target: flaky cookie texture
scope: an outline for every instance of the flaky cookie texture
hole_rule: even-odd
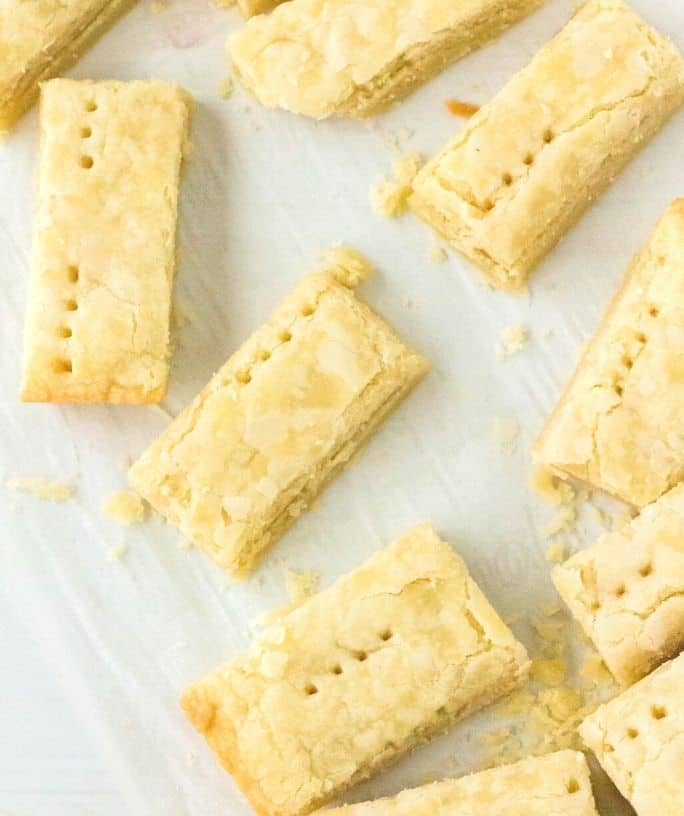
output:
[[[680,484],[664,495],[655,503],[644,508],[637,518],[620,531],[605,534],[597,542],[554,569],[553,580],[560,594],[595,645],[606,664],[618,681],[626,685],[636,682],[663,661],[679,653],[684,646],[684,484]]]
[[[157,403],[165,394],[169,364],[169,321],[175,257],[175,235],[180,167],[187,138],[191,99],[181,88],[161,82],[93,82],[58,79],[43,84],[40,116],[41,136],[32,271],[27,318],[25,362],[22,396],[25,401]]]
[[[235,576],[244,576],[314,498],[330,478],[345,465],[372,432],[427,371],[428,362],[401,341],[387,323],[357,298],[351,288],[369,272],[364,258],[347,249],[338,248],[327,256],[325,271],[306,276],[283,301],[266,324],[256,331],[218,372],[195,400],[150,447],[129,472],[134,487],[160,512],[220,566]]]
[[[205,737],[225,768],[232,774],[259,816],[294,816],[307,813],[459,720],[521,684],[529,672],[526,651],[496,614],[470,576],[464,563],[427,525],[416,527],[326,590],[276,620],[255,643],[249,653],[189,686],[181,702],[192,723]]]
[[[545,0],[469,0],[462,2],[447,0],[292,0],[279,6],[272,14],[255,18],[229,40],[229,53],[234,72],[245,88],[263,104],[318,118],[334,115],[362,117],[376,113],[407,95],[411,90],[457,59],[495,37],[512,24],[542,4]]]
[[[600,707],[581,724],[580,733],[585,743],[596,755],[602,766],[623,795],[628,799],[639,816],[680,816],[684,811],[684,687],[684,654],[665,664],[608,703]]]
[[[415,213],[479,268],[492,286],[505,289],[519,288],[530,272],[684,100],[684,60],[674,46],[629,9],[621,0],[588,0],[554,39],[484,107],[470,120],[469,125],[417,175],[409,204]]]
[[[331,816],[598,816],[593,796],[587,761],[581,752],[567,750],[523,760],[517,763],[454,779],[446,780],[404,791],[396,796],[319,812]]]
[[[38,97],[40,82],[58,75],[76,61],[82,52],[119,16],[131,7],[136,0],[5,0],[0,8],[0,131],[7,130]]]
[[[670,205],[647,244],[635,257],[625,279],[534,446],[533,454],[537,461],[584,480],[639,507],[653,501],[684,478],[684,383],[682,356],[684,326],[684,199],[678,199]]]

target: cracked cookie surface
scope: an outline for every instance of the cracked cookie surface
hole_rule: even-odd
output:
[[[684,646],[684,485],[680,484],[643,510],[640,515],[620,531],[605,534],[595,543],[553,570],[553,580],[562,597],[596,647],[608,667],[619,682],[628,685],[642,678],[660,663],[678,653]]]
[[[464,563],[426,524],[412,530],[345,577],[275,621],[255,643],[249,653],[191,685],[183,694],[182,707],[249,799],[255,811],[263,816],[294,816],[308,812],[447,727],[523,683],[528,671],[527,653],[497,615],[470,576]]]
[[[564,29],[475,116],[464,130],[416,176],[409,205],[416,214],[479,268],[492,286],[507,289],[519,288],[532,270],[644,144],[684,101],[684,60],[671,42],[650,27],[620,0],[590,0],[583,4]]]
[[[598,816],[593,797],[588,765],[583,754],[575,751],[561,751],[544,756],[529,758],[513,764],[484,771],[457,779],[446,780],[404,791],[395,796],[321,812],[334,816],[485,816],[586,816]]]
[[[147,403],[160,401],[165,395],[169,363],[169,324],[175,257],[175,238],[179,177],[190,115],[190,98],[182,89],[162,82],[93,82],[58,79],[43,84],[40,114],[41,137],[31,285],[28,306],[22,399],[26,401]]]
[[[682,692],[684,685],[684,654],[672,661],[665,664],[589,716],[580,727],[580,734],[620,791],[630,802],[639,816],[680,816],[684,811],[684,708]]]
[[[684,330],[684,199],[678,199],[670,205],[646,245],[633,260],[625,279],[534,446],[534,458],[541,463],[587,481],[597,487],[639,507],[652,502],[684,477],[684,364],[682,353]]]
[[[283,301],[266,324],[256,331],[217,373],[201,393],[134,465],[129,473],[133,485],[153,507],[233,576],[244,576],[350,458],[427,371],[428,362],[401,341],[387,323],[356,297],[351,288],[371,269],[357,252],[337,250],[327,271],[305,277]]]
[[[293,0],[282,4],[272,13],[252,20],[228,41],[233,71],[245,88],[263,104],[318,118],[334,115],[360,117],[375,114],[407,95],[412,89],[469,52],[481,46],[542,4],[545,0],[471,0],[455,3],[448,0]]]

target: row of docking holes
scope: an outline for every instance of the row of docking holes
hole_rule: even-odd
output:
[[[359,662],[365,662],[369,657],[369,653],[363,650],[358,650],[350,653],[354,659]],[[379,640],[383,642],[387,642],[391,640],[394,635],[391,629],[385,628],[378,633]],[[320,691],[314,683],[310,682],[304,686],[304,692],[309,696],[315,695]],[[330,668],[329,673],[333,675],[339,675],[343,674],[343,666],[338,662]]]
[[[60,357],[54,361],[53,366],[55,373],[67,374],[72,372],[72,360],[66,357]],[[67,280],[74,287],[79,281],[79,268],[74,265],[68,265],[66,272]],[[67,340],[72,337],[72,330],[70,326],[63,324],[57,328],[57,334],[60,339]],[[92,169],[94,162],[92,156],[86,153],[82,153],[79,160],[80,166],[85,169]],[[78,302],[73,296],[64,301],[65,312],[74,312],[78,310]],[[81,139],[89,139],[92,135],[92,128],[88,125],[83,125],[80,130]],[[85,113],[91,113],[97,110],[97,104],[93,99],[85,103]]]
[[[501,178],[502,183],[507,187],[513,186],[514,178],[511,173],[505,172]],[[547,128],[542,135],[543,143],[546,145],[550,144],[554,138],[553,132]],[[528,167],[533,166],[536,157],[531,153],[527,153],[523,158],[523,164]],[[491,199],[487,198],[482,205],[482,209],[486,212],[491,211],[495,205]]]
[[[634,359],[631,355],[624,355],[621,361],[626,370],[629,371],[633,367]],[[614,390],[619,397],[622,397],[624,390],[623,383],[623,379],[619,378],[615,381]],[[642,331],[635,334],[635,341],[642,347],[646,344],[648,338]],[[660,314],[658,307],[651,305],[648,310],[648,315],[652,318],[657,318]]]
[[[236,382],[240,385],[245,385],[251,382],[252,376],[252,369],[258,363],[268,361],[277,347],[291,341],[293,336],[289,329],[280,329],[277,335],[277,343],[272,350],[263,348],[258,350],[252,362],[244,369],[238,371],[235,375]],[[316,306],[305,302],[299,309],[299,315],[305,318],[311,317],[315,312]],[[230,379],[223,381],[223,385],[230,385]]]
[[[86,153],[82,153],[79,160],[80,166],[84,169],[91,169],[94,164],[94,160],[92,156]],[[92,135],[92,128],[88,125],[83,125],[80,130],[80,135],[82,139],[89,139]],[[85,112],[90,113],[95,112],[98,108],[97,103],[93,100],[89,100],[85,106]]]
[[[668,715],[667,708],[663,705],[655,704],[650,707],[650,716],[652,720],[657,721],[665,719]],[[626,736],[629,740],[636,740],[639,736],[639,731],[636,727],[628,726],[625,732]],[[608,753],[612,753],[615,749],[613,745],[607,743],[604,750]]]
[[[72,360],[66,357],[60,357],[55,360],[53,365],[55,373],[60,373],[64,374],[72,372]],[[66,270],[66,279],[74,290],[79,280],[79,267],[74,265],[69,265]],[[64,322],[56,330],[58,338],[65,340],[69,340],[72,336],[72,328]],[[78,310],[78,302],[74,296],[66,298],[63,302],[64,309],[66,313],[72,313]]]
[[[641,567],[638,571],[638,574],[643,578],[649,577],[654,571],[652,562],[648,562]],[[620,583],[614,591],[614,596],[621,599],[627,592],[627,588],[624,583]],[[600,601],[595,600],[591,606],[592,611],[596,612],[601,606]]]

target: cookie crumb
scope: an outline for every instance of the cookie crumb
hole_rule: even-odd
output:
[[[560,542],[555,542],[550,544],[545,555],[547,561],[553,563],[562,563],[565,559],[565,545]]]
[[[428,250],[428,259],[434,263],[442,263],[447,260],[448,256],[446,249],[438,244],[432,244]]]
[[[111,519],[122,525],[129,525],[135,523],[139,523],[144,520],[146,512],[145,503],[138,493],[132,490],[121,490],[111,495],[105,502],[103,506],[103,512]]]
[[[124,543],[120,543],[109,548],[106,555],[108,561],[112,562],[121,560],[127,552],[127,547]]]
[[[231,76],[225,76],[219,83],[218,90],[218,94],[220,98],[224,100],[228,99],[232,96],[234,89],[234,82]]]
[[[72,498],[75,492],[74,486],[70,484],[51,480],[41,477],[16,477],[7,480],[5,483],[6,487],[17,491],[29,493],[35,497],[40,499],[59,502],[68,500]]]
[[[503,332],[501,341],[496,346],[496,353],[499,358],[505,358],[521,352],[527,345],[529,341],[529,333],[527,328],[521,324],[516,324],[508,327]]]
[[[314,593],[318,587],[319,577],[315,572],[311,571],[298,572],[287,569],[285,573],[286,589],[291,602],[296,605],[300,604]]]
[[[457,100],[453,98],[448,98],[445,103],[445,106],[452,115],[465,118],[469,118],[476,114],[480,110],[480,106],[475,104]]]
[[[329,272],[339,283],[349,288],[354,288],[366,279],[374,270],[374,266],[361,252],[339,243],[333,245],[319,256],[324,266],[325,271]]]
[[[529,481],[530,488],[535,492],[551,503],[558,505],[572,502],[575,497],[575,492],[572,486],[549,468],[543,466],[536,469],[532,474]]]
[[[408,199],[412,190],[412,184],[423,163],[421,155],[417,153],[409,153],[398,157],[394,162],[393,169],[394,178],[384,178],[370,190],[370,201],[373,208],[377,213],[388,218],[395,218],[405,213],[407,209]]]

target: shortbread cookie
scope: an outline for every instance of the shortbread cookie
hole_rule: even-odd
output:
[[[460,778],[447,780],[404,791],[396,796],[324,811],[325,816],[598,816],[594,801],[587,762],[582,753],[568,750],[529,759]]]
[[[469,0],[465,3],[440,0],[289,0],[271,14],[253,19],[228,42],[233,71],[245,88],[263,104],[318,118],[335,115],[359,118],[373,115],[399,100],[451,63],[494,38],[507,28],[542,4],[545,0]]]
[[[585,743],[596,755],[603,768],[621,792],[630,802],[639,816],[682,816],[684,809],[684,654],[664,665],[608,703],[600,707],[584,721],[580,728],[580,733]]]
[[[182,89],[162,82],[94,82],[59,79],[43,84],[40,115],[41,135],[33,263],[26,332],[26,349],[22,399],[26,401],[151,403],[162,399],[166,391],[169,363],[169,320],[174,269],[176,217],[180,167],[187,136],[191,100]]]
[[[528,675],[528,656],[472,580],[462,559],[427,525],[416,527],[329,588],[276,619],[247,654],[191,685],[184,693],[181,706],[261,816],[298,816],[312,810],[470,714],[522,684]]]
[[[564,29],[473,118],[465,129],[416,176],[410,206],[417,215],[481,269],[490,284],[501,289],[515,289],[632,158],[684,101],[684,60],[672,43],[649,27],[620,0],[590,0],[584,3]]]
[[[588,345],[572,377],[538,439],[533,452],[536,460],[557,470],[582,479],[639,507],[655,500],[684,477],[684,384],[681,372],[681,353],[684,323],[684,198],[671,204],[649,240],[633,260],[623,284],[610,305],[595,336]]]
[[[0,132],[8,129],[38,97],[39,83],[60,74],[76,61],[87,47],[119,16],[133,5],[134,0],[5,0],[0,5]]]
[[[239,348],[192,403],[133,466],[129,475],[134,486],[152,506],[230,574],[245,575],[265,550],[272,545],[427,371],[427,361],[405,345],[389,326],[356,297],[350,288],[365,272],[362,258],[344,257],[339,267],[305,277],[275,311],[268,322]],[[353,269],[356,281],[348,280],[350,263]]]
[[[596,543],[572,557],[553,571],[553,580],[559,592],[617,680],[626,685],[636,682],[663,661],[677,654],[684,646],[684,484],[680,484],[643,510],[637,518],[620,531],[605,534]]]

